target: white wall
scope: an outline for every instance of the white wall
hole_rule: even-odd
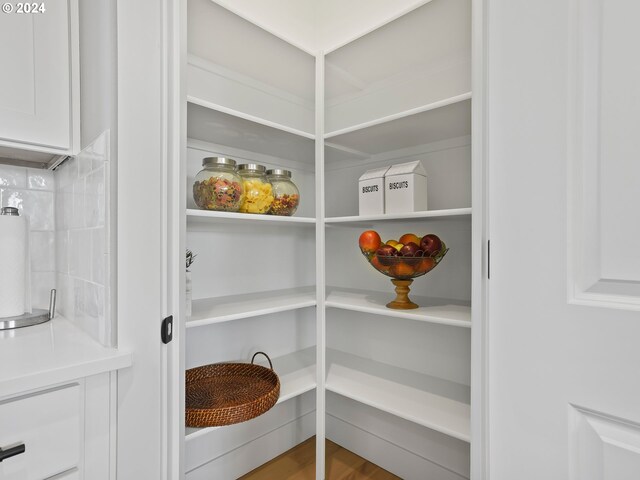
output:
[[[79,1],[80,89],[81,101],[80,105],[81,149],[85,148],[95,140],[101,133],[108,129],[114,130],[116,118],[117,87],[116,78],[117,51],[116,40],[116,0],[101,0],[97,1]]]

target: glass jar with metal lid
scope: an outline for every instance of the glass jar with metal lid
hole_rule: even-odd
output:
[[[257,164],[243,164],[238,167],[238,172],[242,178],[244,194],[243,201],[240,207],[240,212],[247,213],[262,214],[268,211],[273,201],[273,196],[272,187],[265,175],[265,167]]]
[[[199,208],[209,210],[233,212],[237,212],[241,206],[243,193],[242,180],[236,170],[236,161],[229,158],[221,157],[208,157],[203,159],[202,164],[204,168],[196,175],[193,187],[193,197],[196,204]]]
[[[296,211],[299,205],[300,199],[299,191],[297,187],[291,179],[291,172],[284,169],[271,169],[266,172],[267,178],[271,184],[273,189],[273,195],[274,199],[269,210],[269,214],[273,215],[288,216],[292,216]]]

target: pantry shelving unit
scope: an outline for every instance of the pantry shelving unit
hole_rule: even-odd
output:
[[[390,317],[409,319],[417,321],[467,328],[471,328],[471,311],[469,302],[438,298],[423,297],[411,295],[412,300],[419,305],[429,305],[411,310],[390,310],[384,305],[394,298],[391,292],[380,292],[369,290],[364,290],[337,288],[328,287],[328,294],[324,305],[328,307]]]
[[[186,328],[191,328],[246,318],[311,307],[316,305],[315,287],[299,287],[295,288],[254,293],[249,297],[245,294],[233,295],[223,297],[205,298],[193,301],[193,314],[186,320]]]
[[[315,434],[318,460],[323,458],[325,436],[404,478],[464,479],[469,477],[470,403],[472,301],[471,102],[471,0],[434,0],[421,3],[328,52],[312,55],[211,0],[187,0],[184,112],[184,200],[186,204],[184,244],[174,254],[182,256],[185,246],[198,254],[193,267],[193,315],[178,322],[184,339],[184,368],[222,361],[247,361],[257,349],[269,352],[282,382],[280,399],[274,408],[259,418],[234,426],[185,430],[183,467],[187,480],[238,477]],[[191,187],[203,157],[216,155],[290,169],[301,192],[302,204],[293,218],[198,210],[191,199]],[[391,282],[369,266],[357,247],[358,235],[365,229],[377,229],[385,240],[407,232],[439,234],[451,250],[436,270],[414,281],[411,296],[421,307],[411,311],[390,310],[384,305],[393,298]],[[357,179],[366,169],[420,159],[428,172],[429,211],[358,216]],[[317,478],[324,478],[324,461],[317,461]],[[243,39],[231,47],[219,38]]]
[[[394,214],[366,215],[362,216],[357,215],[338,217],[330,217],[325,219],[325,223],[329,225],[337,224],[342,225],[348,225],[359,226],[382,222],[405,222],[409,220],[414,220],[434,218],[470,217],[472,212],[470,208],[458,208],[454,209],[432,210],[425,211]]]

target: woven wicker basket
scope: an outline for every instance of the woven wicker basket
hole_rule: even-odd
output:
[[[205,427],[229,425],[246,421],[264,413],[274,406],[280,395],[280,381],[273,368],[270,358],[263,352],[258,352],[252,356],[251,363],[218,363],[186,370],[186,427]],[[253,364],[257,354],[263,354],[269,362],[271,369]]]

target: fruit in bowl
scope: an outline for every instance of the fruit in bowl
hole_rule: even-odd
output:
[[[372,230],[369,230],[362,233],[359,238],[359,246],[361,251],[364,255],[368,257],[374,254],[382,244],[382,240],[378,233]]]
[[[362,233],[359,240],[359,245],[363,254],[374,268],[381,273],[392,278],[392,282],[396,287],[397,298],[386,306],[396,309],[409,309],[418,308],[418,305],[408,299],[409,287],[414,278],[424,275],[436,267],[449,250],[444,243],[436,234],[427,234],[421,238],[414,234],[404,234],[397,240],[390,240],[382,244],[379,235],[374,231],[370,230]]]

